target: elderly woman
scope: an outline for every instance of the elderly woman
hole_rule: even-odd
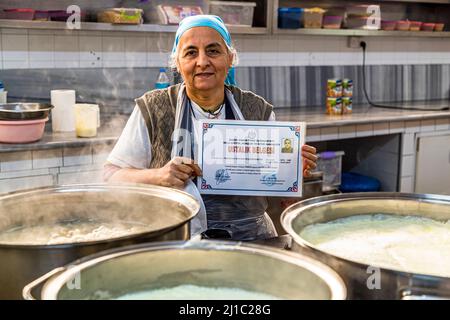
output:
[[[266,213],[267,201],[265,197],[244,196],[200,195],[191,179],[202,174],[192,158],[195,141],[195,123],[198,119],[213,118],[217,119],[274,121],[275,117],[272,106],[261,97],[233,86],[233,66],[237,60],[237,55],[232,45],[230,35],[221,18],[210,15],[202,15],[183,19],[177,30],[171,58],[174,65],[182,77],[184,82],[166,89],[149,91],[136,100],[136,106],[108,159],[105,168],[105,179],[112,182],[127,182],[151,184],[184,189],[198,198],[202,206],[200,213],[191,223],[191,232],[195,234],[207,230],[217,230],[226,238],[234,240],[251,240],[264,239],[276,236],[276,232],[272,222]],[[315,148],[305,145],[302,149],[304,168],[303,176],[308,176],[316,164]]]

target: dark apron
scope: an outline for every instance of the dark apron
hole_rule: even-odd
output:
[[[206,210],[208,230],[202,234],[203,238],[214,239],[227,239],[241,241],[261,240],[276,236],[276,232],[272,223],[265,211],[268,205],[266,197],[246,196],[208,195],[202,195]],[[225,112],[227,120],[237,120],[227,99],[225,99]]]

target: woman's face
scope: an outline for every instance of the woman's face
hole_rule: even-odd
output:
[[[206,91],[214,89],[222,89],[229,69],[232,64],[233,56],[228,50],[222,38],[218,32],[208,27],[195,27],[185,32],[182,36],[178,45],[177,60],[177,66],[178,70],[181,74],[188,89],[200,91]]]

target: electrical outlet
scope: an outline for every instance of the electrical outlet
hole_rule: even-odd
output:
[[[362,38],[360,37],[350,36],[352,37],[348,37],[348,48],[352,48],[356,49],[360,48],[360,43]]]

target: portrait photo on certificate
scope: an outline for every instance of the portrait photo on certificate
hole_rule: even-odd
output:
[[[275,121],[270,123],[258,121],[246,121],[200,120],[197,129],[198,139],[197,155],[198,163],[203,175],[197,179],[198,188],[202,194],[241,195],[294,197],[302,197],[302,169],[301,148],[305,141],[306,126],[304,122],[285,122]]]

